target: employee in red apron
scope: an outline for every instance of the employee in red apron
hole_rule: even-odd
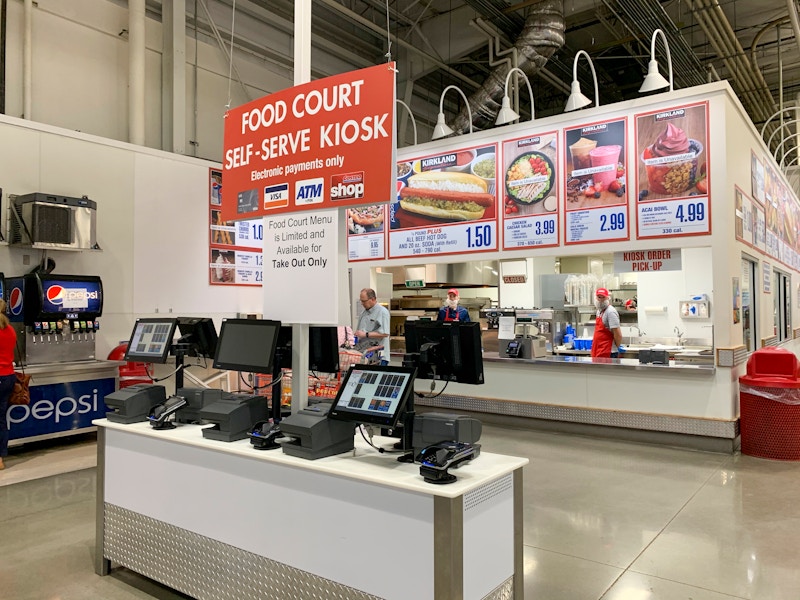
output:
[[[470,322],[469,312],[464,308],[459,306],[459,293],[457,289],[451,288],[448,292],[444,307],[440,308],[437,318],[437,321],[451,322],[455,321],[464,322]]]
[[[615,358],[619,356],[618,352],[626,352],[622,345],[622,335],[620,325],[620,318],[618,312],[611,304],[609,291],[605,288],[597,288],[595,297],[596,315],[595,329],[592,343],[591,354],[592,358]]]

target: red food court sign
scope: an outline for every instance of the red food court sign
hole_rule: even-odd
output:
[[[228,111],[224,129],[224,188],[222,198],[222,219],[229,221],[304,210],[389,202],[395,192],[395,145],[394,141],[395,71],[393,62],[325,78],[278,92]]]

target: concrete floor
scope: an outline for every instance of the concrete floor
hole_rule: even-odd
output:
[[[525,598],[541,600],[722,600],[741,599],[798,600],[800,591],[800,462],[778,462],[737,455],[732,456],[575,436],[485,426],[482,440],[484,451],[525,456],[531,460],[524,473]],[[104,578],[93,573],[95,494],[94,441],[85,435],[77,440],[13,449],[5,471],[0,472],[0,535],[3,541],[0,562],[0,598],[11,600],[82,600],[177,599],[186,597],[120,567]]]

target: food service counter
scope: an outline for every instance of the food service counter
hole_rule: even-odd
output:
[[[417,380],[416,390],[426,392],[424,397],[414,399],[418,410],[464,410],[487,422],[521,428],[541,429],[674,445],[719,452],[734,452],[738,446],[738,377],[744,366],[732,368],[672,360],[668,365],[642,364],[636,359],[626,358],[595,360],[587,356],[548,356],[530,359],[501,358],[497,352],[483,351],[484,385],[436,382],[433,393],[428,393],[430,381]],[[393,362],[402,360],[401,356],[393,355]]]
[[[18,405],[10,406],[7,416],[11,446],[46,439],[83,433],[96,430],[91,421],[104,417],[107,411],[104,401],[105,396],[116,391],[120,361],[97,360],[81,361],[32,365],[24,368],[25,373],[31,375],[30,388],[31,401],[28,406]]]
[[[568,352],[560,354],[528,359],[517,359],[502,357],[497,353],[489,352],[484,352],[483,357],[484,362],[494,362],[517,363],[531,365],[543,364],[552,365],[558,364],[575,365],[590,365],[600,368],[620,368],[641,370],[658,369],[665,369],[696,370],[714,372],[717,368],[712,364],[697,364],[676,360],[670,360],[668,364],[641,364],[637,358],[593,358],[581,350],[573,354]]]
[[[146,423],[123,425],[103,419],[94,422],[98,427],[97,527],[95,569],[101,576],[109,573],[111,560],[198,599],[228,597],[244,598],[299,597],[315,600],[344,597],[360,600],[426,600],[522,598],[524,593],[522,539],[522,469],[529,460],[484,452],[473,462],[451,472],[459,479],[450,485],[427,485],[419,474],[419,465],[396,462],[396,454],[380,454],[356,436],[355,451],[312,461],[273,451],[257,451],[245,440],[228,443],[203,438],[200,425],[181,425],[172,430],[154,430]],[[390,447],[394,439],[378,437],[377,444]],[[375,535],[387,541],[376,548]]]

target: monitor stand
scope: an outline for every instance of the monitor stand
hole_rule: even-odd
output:
[[[402,439],[402,449],[404,453],[397,459],[398,462],[407,463],[413,463],[415,459],[413,447],[413,434],[415,414],[414,405],[414,380],[410,381],[411,389],[411,394],[406,404],[406,410],[402,417],[403,422]]]

